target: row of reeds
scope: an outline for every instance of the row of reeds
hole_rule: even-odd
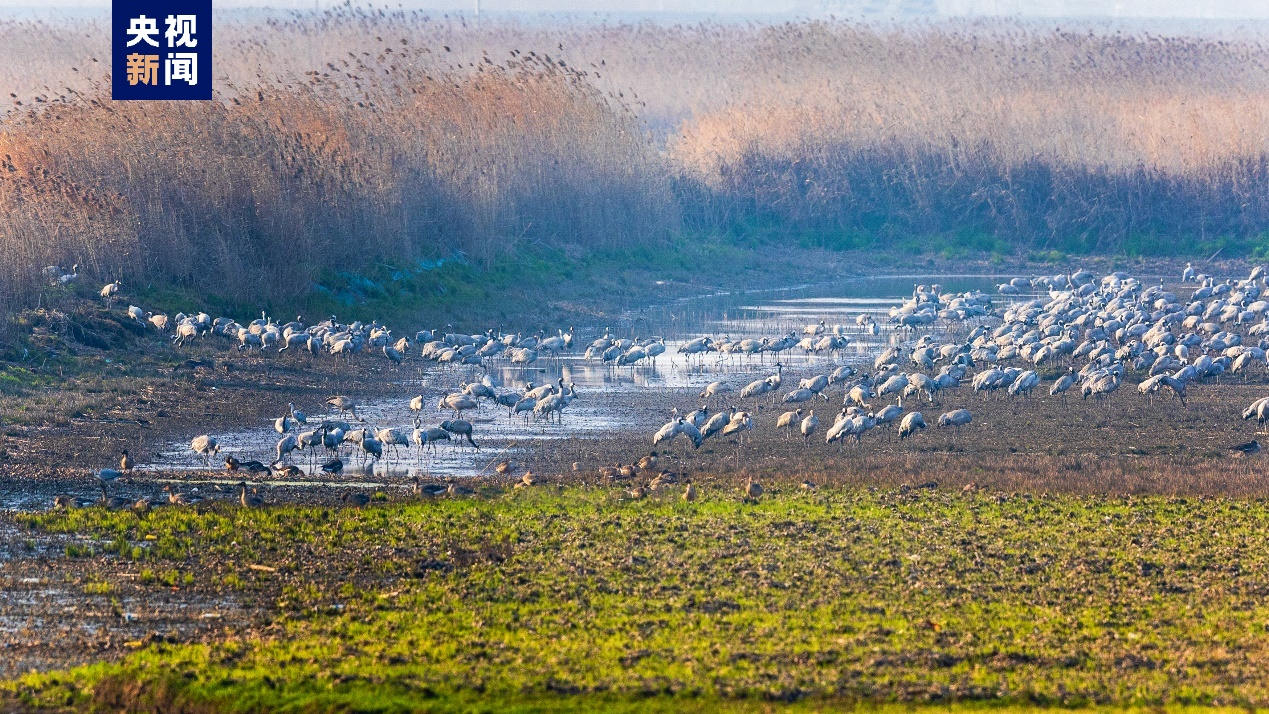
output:
[[[313,72],[301,81],[269,81],[245,89],[230,87],[225,102],[110,102],[99,93],[75,94],[16,108],[0,130],[0,202],[7,218],[0,232],[0,300],[19,303],[39,287],[41,266],[81,264],[88,275],[134,284],[172,283],[225,295],[271,300],[301,297],[321,274],[384,265],[408,266],[418,259],[462,253],[472,260],[489,261],[530,241],[562,246],[614,246],[637,237],[663,241],[677,221],[666,169],[628,110],[607,101],[573,69],[533,56],[486,64],[466,72],[410,73],[393,64],[414,62],[410,50],[397,50],[391,59],[355,58],[340,72]]]
[[[105,34],[100,20],[0,22],[1,76],[14,91],[0,126],[0,307],[29,303],[43,265],[80,263],[94,278],[177,285],[243,298],[288,299],[303,295],[321,275],[462,252],[476,260],[492,261],[532,242],[586,250],[691,231],[724,232],[760,226],[837,248],[906,244],[937,249],[942,241],[986,237],[994,247],[1110,252],[1148,248],[1185,252],[1213,239],[1256,240],[1269,224],[1266,157],[1269,123],[1269,51],[1250,39],[1065,31],[1005,23],[870,27],[838,22],[700,25],[519,23],[343,7],[318,14],[224,15],[218,21],[215,72],[219,101],[210,103],[118,103],[105,100]],[[36,52],[34,37],[56,38],[50,52]]]

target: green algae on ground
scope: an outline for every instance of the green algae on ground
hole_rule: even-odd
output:
[[[742,504],[736,491],[703,488],[701,501],[623,500],[621,490],[548,487],[485,498],[378,504],[367,508],[161,509],[143,516],[92,509],[16,517],[33,534],[70,532],[95,536],[105,584],[118,561],[142,559],[157,588],[251,591],[267,602],[269,625],[196,644],[151,643],[123,660],[11,680],[0,691],[24,705],[263,710],[682,709],[757,708],[790,702],[811,709],[842,703],[967,703],[1077,705],[1269,704],[1269,550],[1269,506],[1257,500],[1003,495],[926,490],[822,489],[807,493],[777,486],[760,504]]]

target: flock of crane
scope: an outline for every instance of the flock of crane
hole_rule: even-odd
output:
[[[933,403],[968,382],[972,391],[1026,398],[1042,385],[1041,368],[1056,371],[1047,394],[1064,398],[1074,389],[1084,398],[1103,399],[1118,390],[1128,373],[1143,374],[1136,389],[1150,400],[1165,392],[1185,407],[1188,385],[1226,373],[1234,374],[1265,367],[1269,339],[1269,300],[1261,299],[1266,287],[1264,268],[1257,267],[1244,279],[1219,282],[1187,265],[1181,281],[1198,284],[1186,302],[1160,284],[1149,286],[1121,271],[1098,278],[1090,272],[1013,279],[998,286],[998,293],[1017,298],[1001,311],[1001,323],[993,328],[979,321],[960,339],[940,343],[928,332],[911,343],[892,346],[874,359],[872,373],[860,374],[849,364],[802,379],[781,400],[796,409],[779,414],[774,427],[788,434],[796,429],[807,442],[820,429],[819,417],[797,405],[829,400],[824,391],[834,384],[844,385],[841,407],[824,433],[826,442],[861,441],[870,430],[896,423],[900,441],[928,427],[921,411],[904,411],[904,399]],[[891,324],[909,327],[930,325],[940,318],[952,323],[991,313],[990,301],[980,292],[945,296],[936,288],[918,286],[910,298],[890,312]],[[706,404],[663,425],[653,436],[654,447],[680,438],[698,448],[714,435],[742,435],[756,426],[753,413],[733,407],[712,413]],[[831,350],[848,336],[822,322],[804,327],[802,339],[748,340],[742,351],[774,345]],[[742,399],[774,393],[783,385],[782,364],[776,363],[777,372],[747,385],[738,393]],[[945,410],[935,424],[960,429],[974,420],[968,408]],[[1243,412],[1243,419],[1269,420],[1268,397],[1256,401]],[[713,381],[698,396],[706,398],[732,393],[731,385]],[[698,353],[711,350],[711,338],[699,338],[683,346]],[[1231,448],[1240,453],[1255,453],[1260,447],[1255,440]],[[1048,298],[1021,299],[1024,294],[1046,291]],[[875,324],[870,316],[859,316],[858,325]],[[874,408],[869,400],[896,401]]]
[[[1165,393],[1184,407],[1190,386],[1224,373],[1241,373],[1265,366],[1269,341],[1269,303],[1264,268],[1257,267],[1244,279],[1217,280],[1187,267],[1177,291],[1117,271],[1099,278],[1089,271],[1015,279],[997,286],[1005,304],[980,291],[945,293],[939,285],[920,285],[882,320],[896,337],[870,364],[833,364],[833,369],[805,376],[785,391],[782,353],[837,356],[858,337],[878,335],[884,324],[872,315],[859,315],[851,325],[816,323],[785,335],[736,339],[702,335],[668,347],[665,338],[617,337],[607,330],[587,346],[581,358],[621,368],[648,362],[667,352],[705,367],[708,359],[774,358],[773,373],[744,385],[712,380],[698,393],[703,403],[686,414],[678,411],[652,435],[653,448],[666,448],[678,438],[695,449],[719,435],[740,448],[759,425],[762,405],[788,405],[774,420],[774,429],[809,441],[822,430],[826,443],[862,442],[871,431],[893,426],[902,442],[929,426],[918,406],[955,401],[958,390],[1000,394],[1004,398],[1028,398],[1038,389],[1061,399],[1076,391],[1084,398],[1105,399],[1131,375],[1139,376],[1137,390],[1150,401]],[[422,424],[430,400],[421,393],[409,400],[413,426],[376,428],[358,417],[356,400],[342,394],[326,401],[332,416],[313,423],[293,405],[273,423],[279,437],[269,462],[225,458],[228,471],[296,475],[302,472],[290,462],[301,454],[324,473],[339,474],[352,454],[366,463],[399,457],[402,450],[413,450],[420,461],[443,441],[478,450],[476,428],[463,414],[487,404],[507,410],[507,417],[562,422],[565,410],[580,397],[575,384],[555,383],[499,392],[487,375],[441,395],[435,409],[453,414],[434,427]],[[332,317],[308,326],[299,319],[279,324],[265,315],[246,324],[201,313],[167,316],[128,306],[128,317],[169,335],[176,346],[218,338],[241,350],[301,351],[350,358],[357,353],[377,353],[396,365],[413,358],[443,365],[527,365],[577,352],[574,328],[526,335],[489,330],[478,334],[425,330],[400,338],[379,322],[342,324]],[[193,438],[189,448],[208,465],[221,452],[217,438],[206,434]],[[958,430],[974,421],[968,408],[944,410],[933,424]],[[841,399],[823,424],[814,407],[821,401],[832,405],[829,389],[840,389]],[[1268,396],[1251,405],[1242,417],[1269,420]],[[120,468],[99,471],[103,486],[132,467],[123,462]],[[101,288],[102,299],[114,301],[121,287],[116,281]],[[1260,448],[1254,441],[1234,448],[1248,454]]]

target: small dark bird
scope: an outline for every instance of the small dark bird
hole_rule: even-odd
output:
[[[750,477],[746,485],[745,492],[746,498],[749,500],[755,500],[755,501],[761,497],[763,493],[763,489],[762,485]]]
[[[125,472],[133,470],[134,462],[130,456],[128,451],[128,449],[121,450],[120,469]]]
[[[331,474],[338,474],[342,473],[344,465],[341,459],[337,458],[334,458],[321,464],[321,469],[324,473]]]
[[[165,486],[163,490],[167,493],[169,505],[186,505],[187,501],[183,495],[177,491],[170,484]]]
[[[226,470],[231,472],[241,470],[246,472],[255,474],[268,472],[269,468],[261,462],[253,460],[244,462],[238,460],[232,456],[227,456],[225,462]]]
[[[205,361],[193,359],[187,359],[173,368],[174,372],[182,370],[189,370],[191,371],[202,368],[207,369],[213,369],[215,364],[211,361]]]
[[[1231,450],[1237,454],[1249,456],[1261,452],[1261,446],[1256,439],[1251,441],[1231,447]]]
[[[238,485],[240,489],[240,502],[243,507],[260,507],[264,505],[264,500],[258,495],[254,493],[249,494],[247,491],[247,485],[245,481],[241,481]]]
[[[369,503],[371,499],[370,496],[363,493],[355,492],[344,493],[341,500],[345,503],[350,504],[356,507],[363,507]]]
[[[113,496],[103,502],[106,508],[110,510],[119,510],[131,506],[133,502],[127,498],[122,496]]]
[[[655,491],[667,486],[679,483],[681,477],[678,473],[666,470],[663,470],[654,478],[647,485],[649,491]]]
[[[299,467],[292,464],[280,464],[276,462],[271,466],[272,474],[276,476],[291,478],[298,478],[305,474]]]
[[[75,508],[77,505],[75,501],[71,496],[64,494],[60,494],[55,497],[53,503],[55,509],[64,510]]]

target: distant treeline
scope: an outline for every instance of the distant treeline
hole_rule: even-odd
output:
[[[348,9],[248,21],[227,18],[217,30],[217,103],[113,103],[104,91],[105,32],[94,22],[0,24],[6,86],[17,88],[0,128],[0,308],[28,305],[41,287],[43,266],[78,264],[93,279],[171,286],[241,299],[294,300],[311,291],[314,281],[338,272],[365,272],[458,252],[488,265],[540,244],[577,251],[720,234],[759,240],[773,235],[829,248],[1186,254],[1260,251],[1269,228],[1269,50],[1249,41],[1062,32],[1001,23],[887,28],[816,22],[777,25],[526,25]],[[42,57],[27,39],[35,31],[63,41]]]

